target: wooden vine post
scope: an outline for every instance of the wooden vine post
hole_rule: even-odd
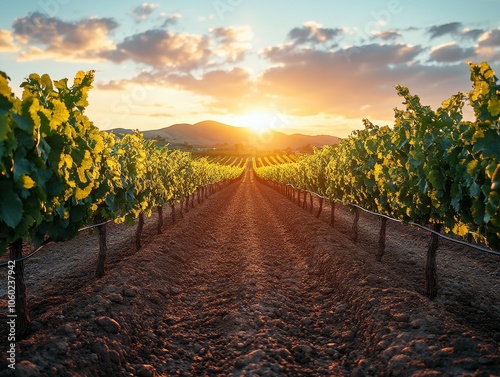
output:
[[[322,213],[324,201],[324,199],[325,198],[321,197],[319,199],[319,207],[316,217],[319,218],[321,213]]]
[[[439,245],[439,237],[436,233],[431,233],[431,237],[429,242],[427,254],[427,259],[425,271],[426,281],[426,294],[429,299],[432,300],[437,296],[438,289],[437,274],[437,270],[436,259],[437,249]],[[441,229],[441,224],[433,224],[433,230],[438,233],[439,233]]]
[[[331,206],[331,211],[330,226],[333,227],[335,226],[335,216],[336,202],[334,201],[332,201],[330,202]]]
[[[172,203],[171,206],[171,211],[172,221],[174,224],[176,220],[175,209],[175,203]]]
[[[106,224],[102,224],[97,226],[98,231],[99,247],[97,266],[95,275],[98,279],[104,276],[105,270],[105,263],[107,251],[107,237]],[[103,221],[98,220],[94,223],[99,223]]]
[[[162,233],[163,225],[163,207],[161,206],[159,206],[157,207],[158,217],[157,234],[161,234]]]
[[[380,263],[385,252],[386,240],[386,230],[388,218],[383,216],[381,218],[381,226],[379,234],[378,249],[376,255],[376,260]]]
[[[141,211],[138,217],[138,224],[136,229],[135,240],[136,250],[138,250],[142,247],[141,240],[142,231],[144,226],[144,215]]]
[[[355,215],[352,227],[352,240],[355,244],[357,242],[358,236],[358,225],[360,216],[360,212],[358,207],[354,207],[354,213]]]

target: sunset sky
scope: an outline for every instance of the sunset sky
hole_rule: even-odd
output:
[[[143,3],[138,1],[54,0],[28,0],[9,3],[0,13],[0,68],[12,78],[11,85],[20,95],[19,85],[31,72],[48,73],[53,79],[72,78],[78,70],[96,70],[96,80],[87,114],[100,129],[121,127],[143,130],[157,129],[177,123],[193,123],[209,119],[235,125],[272,128],[286,133],[325,134],[346,137],[352,130],[362,127],[362,119],[367,118],[379,125],[392,124],[394,107],[403,107],[393,87],[398,84],[408,86],[412,93],[419,94],[423,103],[436,107],[450,95],[471,89],[467,60],[475,62],[487,61],[500,74],[500,0],[453,1],[401,0],[340,1],[332,0],[291,1],[277,0],[174,0]]]

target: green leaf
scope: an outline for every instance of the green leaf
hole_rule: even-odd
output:
[[[7,135],[12,132],[9,123],[8,119],[9,120],[8,116],[2,115],[0,117],[0,142],[1,142],[7,139]]]
[[[485,206],[478,200],[475,200],[472,205],[471,210],[474,220],[478,225],[483,225],[484,223]]]
[[[19,127],[20,128],[31,135],[33,128],[33,124],[31,121],[24,117],[20,115],[16,114],[12,114],[12,116],[15,121]]]
[[[469,192],[472,197],[476,197],[480,195],[481,191],[481,187],[475,182],[470,186],[469,191]]]
[[[481,137],[477,137],[473,147],[473,152],[482,152],[484,157],[496,157],[500,156],[500,137],[495,130],[489,129]]]
[[[2,221],[14,230],[19,223],[20,223],[23,215],[23,205],[17,193],[13,191],[12,182],[2,182],[0,185],[0,192],[2,193],[0,196],[0,221]]]
[[[440,171],[435,169],[429,173],[427,177],[428,181],[432,184],[433,187],[439,190],[444,188],[444,178]]]

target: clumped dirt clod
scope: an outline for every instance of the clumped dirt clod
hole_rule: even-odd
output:
[[[160,235],[156,235],[156,224],[146,225],[143,249],[135,253],[133,229],[120,227],[116,232],[104,277],[96,281],[93,276],[96,235],[84,235],[63,245],[53,245],[26,266],[30,305],[35,324],[32,334],[18,344],[17,364],[19,375],[34,376],[410,376],[500,376],[500,315],[499,300],[500,276],[498,259],[445,245],[439,250],[440,294],[434,302],[422,296],[425,241],[422,234],[403,226],[388,226],[387,252],[382,263],[375,261],[379,221],[362,216],[358,245],[350,241],[348,231],[352,217],[348,212],[336,210],[338,230],[328,226],[329,213],[326,207],[319,220],[271,189],[256,182],[250,170],[243,179],[214,195]],[[4,352],[0,367],[6,367]]]

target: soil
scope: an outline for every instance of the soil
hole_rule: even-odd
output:
[[[428,233],[396,223],[388,223],[386,251],[382,263],[375,261],[380,220],[370,215],[361,214],[359,239],[356,244],[349,239],[353,215],[347,209],[337,205],[335,230],[329,226],[330,210],[327,206],[318,219],[270,188],[256,181],[250,170],[242,179],[216,193],[173,223],[168,210],[164,233],[156,235],[156,216],[146,220],[142,249],[135,251],[134,227],[110,225],[106,275],[97,281],[94,276],[98,245],[96,232],[85,232],[69,242],[49,245],[25,264],[25,271],[33,329],[26,338],[17,342],[15,374],[8,369],[6,350],[1,351],[0,376],[398,376],[500,376],[500,257],[441,241],[438,253],[439,294],[432,302],[424,296],[424,271]],[[3,278],[1,307],[7,307]],[[6,325],[1,325],[0,336],[7,342]]]

